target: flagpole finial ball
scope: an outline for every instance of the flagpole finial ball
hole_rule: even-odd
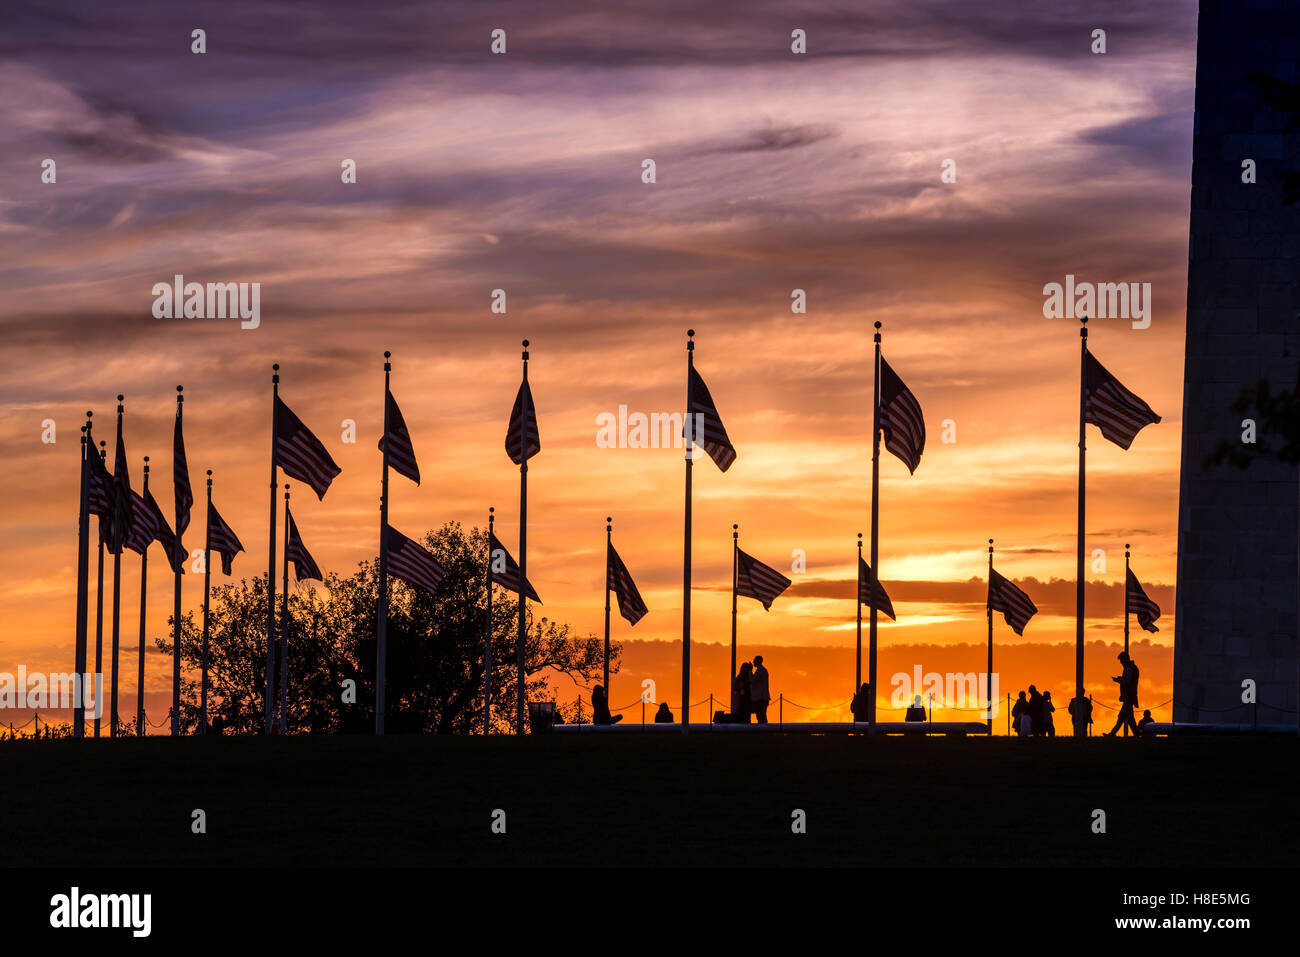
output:
[[[178,384],[176,387],[176,391],[179,393],[183,392],[183,385]]]
[[[387,359],[391,358],[391,352],[386,350],[384,353],[384,358]]]
[[[525,339],[526,340],[522,340],[522,345],[524,348],[528,348],[530,344],[529,340]]]
[[[85,413],[88,419],[93,417],[93,411],[89,410]]]
[[[494,507],[490,507],[489,510],[490,513],[494,513],[495,509]]]
[[[612,522],[612,516],[607,516],[606,521],[608,523]]]
[[[120,394],[117,397],[117,401],[120,403],[124,401],[124,395]]]
[[[278,371],[280,367],[278,363],[274,363],[272,368],[274,372],[278,372]]]
[[[874,328],[878,330],[882,328],[882,323],[878,320],[874,322]]]
[[[145,455],[147,456],[144,456],[144,461],[146,464],[149,460],[149,456]]]
[[[210,476],[213,474],[213,470],[209,469],[205,471],[207,475]]]
[[[695,334],[695,330],[692,329],[688,329],[688,337],[693,337]]]

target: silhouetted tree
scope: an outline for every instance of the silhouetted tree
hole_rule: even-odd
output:
[[[482,725],[483,651],[486,614],[486,530],[476,528],[466,534],[459,523],[449,523],[425,535],[424,544],[447,572],[434,597],[390,577],[387,668],[388,732],[480,733]],[[292,733],[373,732],[377,562],[371,560],[347,578],[328,572],[324,588],[291,586],[290,600],[288,726]],[[214,587],[211,601],[209,647],[209,720],[221,716],[227,734],[261,733],[264,725],[263,702],[266,658],[265,577]],[[574,637],[567,625],[532,616],[532,604],[526,620],[526,687],[529,700],[543,698],[547,675],[564,674],[584,685],[600,677],[604,643],[594,635]],[[492,677],[494,731],[512,729],[515,711],[517,606],[514,595],[497,588],[494,595]],[[197,728],[202,610],[182,617],[182,725],[189,733]],[[343,703],[344,683],[354,681],[356,703]],[[155,641],[161,651],[171,654],[170,634]],[[621,648],[611,647],[611,668],[616,670]]]

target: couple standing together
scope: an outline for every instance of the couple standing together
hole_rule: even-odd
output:
[[[768,671],[763,665],[762,655],[754,657],[752,664],[748,662],[743,663],[733,681],[731,707],[731,722],[749,724],[752,716],[758,724],[767,724],[767,709],[770,702],[769,679]]]

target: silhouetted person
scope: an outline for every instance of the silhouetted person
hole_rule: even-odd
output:
[[[1035,686],[1031,684],[1028,690],[1027,711],[1030,721],[1029,735],[1042,735],[1045,722],[1044,699]]]
[[[662,702],[659,706],[654,718],[654,723],[673,723],[674,720],[673,715],[669,708],[667,702]]]
[[[1053,738],[1055,734],[1054,725],[1054,716],[1055,707],[1052,700],[1050,691],[1043,691],[1043,703],[1042,707],[1044,720],[1042,733]]]
[[[1028,708],[1025,691],[1020,691],[1018,697],[1017,702],[1013,705],[1011,713],[1012,725],[1014,733],[1018,736],[1024,733],[1024,727],[1022,719],[1025,715]]]
[[[743,662],[737,675],[733,682],[731,723],[750,723],[751,708],[752,704],[751,687],[753,667],[750,662]]]
[[[1144,710],[1142,719],[1137,724],[1138,734],[1144,736],[1149,735],[1148,726],[1156,724],[1153,719],[1149,710]]]
[[[1087,736],[1088,728],[1092,723],[1092,702],[1090,698],[1083,696],[1071,699],[1067,709],[1071,717],[1072,726],[1076,734],[1080,736]]]
[[[1113,677],[1113,681],[1120,685],[1120,695],[1121,707],[1114,727],[1106,735],[1114,736],[1120,728],[1131,729],[1135,736],[1139,733],[1134,717],[1134,708],[1138,706],[1137,687],[1139,675],[1138,670],[1127,652],[1121,652],[1117,657],[1123,668],[1121,675]]]
[[[602,685],[596,685],[593,689],[591,698],[593,713],[593,724],[602,725],[611,725],[621,721],[622,715],[612,716],[608,705],[605,689]]]
[[[208,726],[208,735],[219,736],[223,734],[226,724],[224,718],[219,714],[211,719]]]
[[[851,710],[854,722],[870,722],[870,685],[864,682],[851,701]]]
[[[767,709],[770,702],[769,679],[768,670],[762,665],[763,659],[760,654],[753,659],[753,668],[751,680],[751,708],[758,724],[767,725]]]
[[[918,694],[914,696],[914,701],[912,705],[906,709],[905,716],[905,722],[922,722],[926,720],[926,715],[922,700],[922,696]]]

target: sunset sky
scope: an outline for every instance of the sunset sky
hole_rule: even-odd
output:
[[[651,612],[634,628],[614,617],[626,655],[611,696],[615,707],[636,699],[643,677],[680,707],[682,451],[597,447],[600,413],[681,411],[685,400],[685,329],[696,329],[696,359],[739,455],[726,475],[702,458],[695,468],[694,699],[727,692],[732,522],[740,523],[741,547],[796,581],[770,611],[741,600],[740,654],[767,654],[774,691],[819,708],[852,694],[855,542],[870,518],[871,323],[883,322],[884,354],[923,406],[929,440],[917,474],[882,452],[879,570],[900,618],[880,625],[882,682],[898,670],[983,670],[987,538],[996,539],[998,570],[1020,582],[1041,609],[1020,639],[998,617],[995,630],[1004,693],[1037,681],[1065,705],[1073,685],[1078,322],[1043,318],[1044,284],[1065,281],[1151,283],[1151,327],[1111,318],[1089,324],[1094,354],[1163,417],[1123,452],[1089,426],[1088,547],[1106,550],[1106,571],[1089,576],[1087,685],[1110,703],[1122,626],[1124,543],[1164,616],[1142,652],[1145,706],[1167,700],[1171,677],[1196,13],[1193,0],[1141,4],[923,3],[508,3],[176,5],[131,1],[10,12],[0,46],[1,459],[0,670],[72,670],[79,426],[88,408],[111,447],[114,395],[123,392],[133,488],[150,454],[155,495],[168,508],[175,385],[184,383],[189,466],[201,502],[203,469],[214,469],[214,501],[249,550],[235,558],[235,577],[265,574],[271,362],[281,363],[281,396],[324,441],[343,470],[323,502],[299,485],[293,513],[320,566],[346,575],[376,553],[383,349],[393,351],[393,391],[409,423],[423,484],[393,478],[391,524],[412,536],[451,520],[482,526],[495,505],[499,538],[517,548],[518,474],[502,447],[526,336],[543,450],[529,463],[529,575],[551,616],[586,634],[603,628],[604,516]],[[260,282],[262,323],[152,317],[154,283]],[[139,560],[123,560],[123,715],[134,715]],[[150,633],[165,629],[172,590],[159,549],[151,554]],[[152,651],[147,685],[153,721],[165,714],[171,668]],[[185,607],[200,605],[202,576],[186,577]],[[793,29],[807,31],[808,55],[790,53]],[[207,53],[190,53],[192,29],[206,29]],[[807,290],[807,314],[791,314],[794,288]],[[488,49],[495,28],[507,31],[506,55]],[[492,314],[492,290],[506,290],[507,314]],[[41,183],[43,159],[57,161],[57,183]],[[341,183],[342,160],[356,160],[357,183]],[[57,421],[57,443],[40,442],[44,419]],[[342,420],[356,420],[357,443],[341,442]],[[1097,28],[1106,30],[1107,53],[1090,52]],[[946,159],[956,161],[957,183],[940,182]],[[645,158],[656,161],[656,183],[641,182]],[[185,543],[201,544],[201,510]]]

